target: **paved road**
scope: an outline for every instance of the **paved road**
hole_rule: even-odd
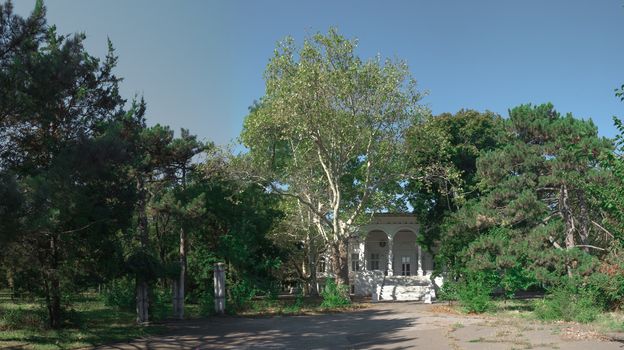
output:
[[[594,339],[596,335],[564,326],[547,326],[522,320],[473,317],[431,312],[431,306],[415,303],[384,303],[373,305],[369,308],[353,312],[310,316],[293,316],[262,318],[218,317],[202,320],[171,323],[169,334],[127,343],[98,347],[102,350],[175,349],[415,349],[449,349],[453,350],[510,349],[588,349],[595,350],[624,349],[624,343]],[[585,340],[569,340],[570,336]]]

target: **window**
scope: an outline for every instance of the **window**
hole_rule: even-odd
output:
[[[380,253],[371,253],[370,264],[371,270],[379,270],[380,261],[379,254]]]
[[[408,256],[403,256],[401,259],[402,264],[402,268],[401,273],[403,276],[409,276],[411,275],[410,262],[410,257]]]
[[[317,272],[322,273],[324,273],[326,270],[326,263],[325,258],[320,258],[318,262],[317,268]]]
[[[359,254],[357,253],[352,253],[351,256],[351,270],[354,271],[358,271],[360,270],[359,261]]]

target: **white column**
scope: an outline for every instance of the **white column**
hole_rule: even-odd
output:
[[[417,249],[418,255],[418,271],[417,269],[418,276],[422,277],[423,276],[422,263],[422,250],[420,245],[416,246],[419,248]]]
[[[393,274],[393,237],[389,235],[388,244],[388,249],[387,266],[388,276],[392,276]]]
[[[225,288],[226,290],[225,281],[225,263],[216,263],[214,266],[214,294],[215,310],[217,314],[225,314],[225,293],[226,295]]]
[[[366,255],[365,250],[365,241],[360,241],[359,244],[359,248],[358,253],[360,268],[361,271],[366,271],[367,268],[365,259]]]

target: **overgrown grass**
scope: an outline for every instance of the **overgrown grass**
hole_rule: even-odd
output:
[[[553,309],[553,305],[565,300],[551,300],[540,298],[533,299],[513,299],[505,301],[501,300],[496,300],[491,304],[493,305],[488,314],[501,317],[511,317],[550,323],[554,321],[565,321],[583,323],[588,327],[600,332],[624,332],[624,311],[601,311],[594,306],[590,305],[565,305],[566,310],[569,306],[572,311],[567,311],[567,321],[561,314],[561,309],[557,306]],[[573,304],[570,300],[568,304]],[[550,308],[545,311],[544,308]]]
[[[323,299],[319,297],[296,297],[292,297],[273,299],[269,298],[255,299],[251,302],[249,308],[239,311],[237,315],[246,316],[261,316],[284,315],[296,315],[317,314],[331,312],[350,311],[367,307],[365,303],[352,302],[348,305],[344,305],[328,307],[323,305]]]
[[[325,287],[321,293],[323,300],[321,307],[326,308],[341,308],[346,307],[351,304],[351,302],[348,291],[348,287],[345,285],[340,285],[336,283],[333,279],[327,279]]]
[[[0,348],[16,348],[41,350],[58,349],[75,349],[125,341],[160,333],[166,329],[157,322],[171,317],[171,307],[169,295],[155,295],[155,302],[152,309],[152,318],[157,323],[147,326],[136,326],[134,312],[125,308],[106,305],[104,297],[92,293],[75,299],[67,309],[63,328],[57,331],[47,328],[47,314],[41,302],[33,301],[12,301],[8,299],[0,299]],[[282,298],[253,299],[244,310],[240,310],[237,314],[243,316],[298,315],[351,310],[364,307],[362,303],[355,303],[348,306],[322,307],[323,299],[298,296]],[[186,303],[185,312],[187,318],[206,317],[205,306]]]
[[[66,320],[62,329],[58,330],[49,329],[46,324],[47,315],[41,304],[37,302],[15,302],[4,299],[0,300],[0,348],[47,349],[72,349],[122,341],[142,337],[161,332],[164,328],[158,325],[142,326],[136,326],[134,313],[105,306],[101,298],[92,295],[82,297],[72,303],[66,314]]]

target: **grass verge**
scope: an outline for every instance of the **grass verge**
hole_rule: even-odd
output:
[[[45,311],[39,303],[35,302],[0,300],[0,348],[13,348],[42,350],[55,349],[73,349],[123,341],[156,334],[164,330],[162,325],[139,326],[135,324],[135,315],[130,312],[121,311],[105,306],[101,300],[94,296],[87,296],[73,303],[67,312],[64,327],[59,330],[47,329],[45,322]]]

